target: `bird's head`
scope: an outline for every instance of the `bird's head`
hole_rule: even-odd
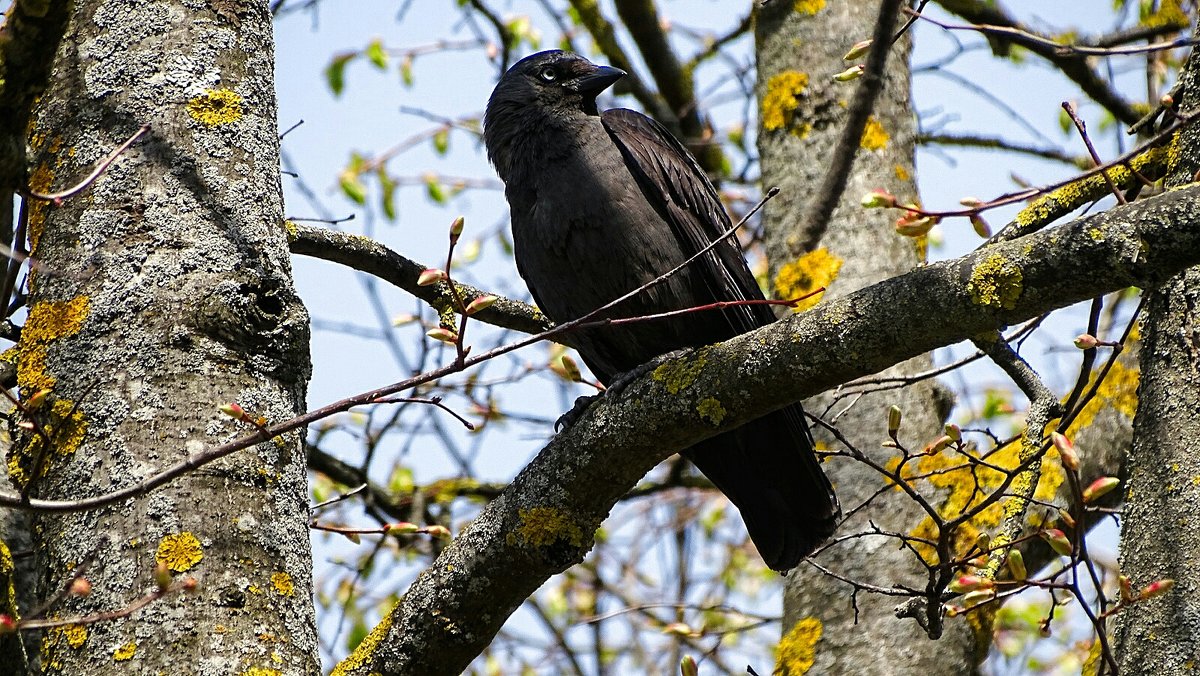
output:
[[[517,138],[539,133],[547,124],[566,123],[577,118],[597,115],[596,96],[627,73],[617,68],[597,65],[578,55],[560,50],[550,50],[528,56],[514,64],[500,79],[489,100],[484,119],[484,138],[492,161],[500,169],[505,160],[505,151]]]

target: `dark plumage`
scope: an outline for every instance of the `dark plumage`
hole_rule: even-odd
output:
[[[517,267],[542,311],[558,323],[577,318],[657,277],[706,246],[730,226],[730,220],[709,180],[686,149],[656,121],[626,108],[597,112],[595,97],[625,73],[566,52],[547,51],[520,60],[503,76],[488,102],[483,133],[490,158],[504,182],[510,206]],[[800,405],[790,406],[683,452],[740,509],[750,535],[767,565],[779,571],[792,568],[833,532],[840,511],[831,487],[818,464]],[[719,342],[769,323],[776,319],[768,306],[758,305],[684,314],[671,319],[586,330],[577,337],[581,356],[602,383],[669,351]],[[608,316],[638,316],[726,300],[763,298],[736,242],[726,240],[679,273],[618,306]]]

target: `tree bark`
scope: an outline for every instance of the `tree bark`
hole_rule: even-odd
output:
[[[1120,557],[1122,573],[1130,577],[1135,590],[1166,577],[1175,581],[1175,587],[1163,596],[1137,603],[1117,614],[1115,638],[1122,675],[1189,673],[1200,658],[1200,532],[1195,527],[1200,515],[1200,403],[1200,266],[1181,272],[1147,294],[1140,351],[1140,375],[1138,401],[1123,512]],[[1179,162],[1166,181],[1169,188],[1191,184],[1200,165],[1200,132],[1193,125],[1179,133]],[[1182,109],[1194,113],[1200,109],[1200,61],[1194,51],[1179,78],[1185,92]]]
[[[40,430],[24,435],[9,458],[10,480],[32,498],[69,499],[100,494],[131,484],[186,455],[191,448],[219,443],[253,429],[220,412],[221,405],[236,401],[252,416],[276,423],[303,411],[309,370],[307,314],[292,288],[286,233],[282,222],[271,19],[266,2],[190,2],[76,1],[47,91],[36,108],[30,134],[32,190],[59,191],[86,175],[93,165],[147,122],[153,128],[90,186],[56,206],[41,201],[31,208],[30,239],[37,265],[29,280],[29,311],[19,345],[18,379],[23,399],[48,389],[50,398],[30,415]],[[194,593],[171,593],[131,614],[91,624],[75,623],[45,630],[39,657],[42,673],[317,673],[319,669],[313,604],[303,430],[297,430],[176,480],[149,496],[85,513],[37,515],[33,539],[41,577],[36,594],[44,601],[60,593],[78,571],[91,582],[90,595],[71,594],[49,607],[49,617],[68,618],[120,611],[169,580],[173,591],[189,576],[199,581]]]
[[[866,128],[844,192],[827,230],[814,232],[806,221],[809,202],[821,188],[845,120],[846,105],[855,95],[855,84],[833,82],[831,76],[851,65],[841,58],[853,43],[868,38],[880,4],[838,2],[807,12],[790,3],[771,3],[760,9],[756,27],[761,125],[758,138],[764,186],[779,185],[783,192],[765,208],[765,238],[776,292],[783,297],[795,294],[787,288],[797,269],[809,276],[820,276],[828,258],[803,257],[818,247],[827,251],[840,266],[824,297],[830,299],[909,270],[921,262],[920,242],[894,232],[894,210],[862,210],[858,199],[873,189],[889,190],[903,201],[917,201],[914,174],[915,121],[910,100],[909,38],[892,45],[882,91]],[[785,592],[783,634],[778,667],[782,673],[961,674],[973,670],[982,637],[975,638],[964,621],[949,622],[942,641],[931,642],[916,621],[894,616],[895,598],[864,593],[854,595],[852,587],[806,565],[788,576]],[[895,452],[879,447],[887,433],[887,408],[894,403],[904,412],[901,441],[918,448],[938,436],[951,404],[949,395],[933,382],[926,381],[900,390],[866,395],[838,418],[838,427],[856,447],[883,463]],[[818,563],[851,578],[885,586],[895,583],[924,586],[924,570],[907,549],[899,549],[880,536],[844,542],[814,558]],[[890,492],[841,526],[839,535],[866,530],[871,522],[890,532],[908,532],[925,516],[919,506],[901,493]],[[852,461],[834,461],[826,464],[846,511],[881,490],[882,478],[869,467]],[[924,354],[887,370],[885,376],[909,375],[930,369],[933,361]],[[811,412],[834,414],[851,403],[824,395],[806,403]],[[797,105],[779,127],[780,104],[789,82]],[[823,435],[831,449],[838,443]]]

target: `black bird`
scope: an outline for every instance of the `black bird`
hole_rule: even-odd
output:
[[[597,110],[596,96],[626,74],[621,69],[596,65],[575,54],[555,50],[534,54],[513,65],[499,81],[487,105],[483,133],[489,157],[505,185],[510,208],[517,267],[541,310],[557,323],[577,318],[658,277],[698,252],[731,226],[713,185],[687,150],[661,124],[631,109]],[[840,510],[831,486],[819,465],[800,405],[793,405],[685,450],[684,454],[739,508],[751,538],[768,566],[781,572],[794,567],[833,532]],[[579,353],[598,379],[605,383],[660,355],[679,349],[716,343],[775,321],[771,308],[762,304],[683,314],[674,318],[584,330],[577,336]],[[735,240],[727,239],[680,272],[617,306],[607,316],[639,316],[722,301],[764,298]]]

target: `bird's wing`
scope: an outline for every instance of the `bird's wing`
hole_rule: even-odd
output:
[[[686,256],[691,257],[729,229],[731,223],[714,187],[691,154],[658,122],[638,112],[626,109],[611,109],[603,112],[600,120],[620,150],[627,166],[644,195],[668,224]],[[711,253],[691,263],[690,272],[704,284],[712,301],[763,300],[757,282],[748,267],[735,237],[731,236],[716,246]],[[733,307],[721,313],[729,319],[734,334],[740,334],[774,321],[775,317],[769,306],[759,305]]]

